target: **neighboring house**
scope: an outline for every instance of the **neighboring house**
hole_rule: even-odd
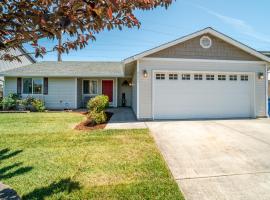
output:
[[[11,61],[13,62],[8,61],[0,60],[0,75],[1,73],[1,72],[12,69],[26,65],[29,65],[35,63],[35,61],[30,55],[20,56],[21,62],[15,61]],[[11,49],[6,53],[8,53],[15,56],[18,55],[25,54],[27,53],[25,49],[23,48],[19,48],[15,49]],[[2,97],[3,91],[4,77],[2,76],[0,76],[0,97]],[[0,51],[0,58],[4,53],[4,51]]]
[[[24,97],[31,95],[44,99],[48,109],[79,108],[84,106],[89,98],[98,94],[109,95],[111,106],[121,106],[123,102],[127,106],[131,106],[138,119],[180,119],[213,118],[267,117],[267,68],[270,63],[270,58],[255,50],[211,28],[210,27],[128,58],[121,62],[43,62],[18,68],[4,72],[5,80],[5,95],[16,92]],[[121,99],[124,92],[125,100]]]

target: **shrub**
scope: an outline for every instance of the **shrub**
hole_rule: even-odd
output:
[[[4,109],[3,108],[2,104],[3,98],[0,98],[0,110]]]
[[[35,99],[32,101],[32,105],[35,111],[40,112],[44,112],[45,110],[45,105],[43,101],[39,99]]]
[[[88,105],[87,103],[87,107],[89,110],[89,116],[93,122],[94,124],[98,124],[105,123],[107,119],[106,113],[104,111],[109,105],[109,97],[104,95],[99,95],[89,100]]]
[[[89,116],[92,120],[94,124],[101,124],[106,122],[107,118],[106,113],[103,111],[99,112],[91,111],[89,114]]]
[[[87,108],[88,108],[90,112],[94,112],[92,111],[99,113],[105,110],[109,105],[109,97],[104,95],[100,95],[98,96],[97,96],[89,100],[88,105],[87,103]]]
[[[16,109],[17,101],[19,98],[17,94],[9,94],[8,96],[3,98],[2,103],[1,102],[3,110],[14,110]]]

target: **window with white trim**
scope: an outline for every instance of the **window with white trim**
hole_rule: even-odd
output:
[[[98,85],[97,80],[83,80],[83,94],[87,94],[94,95],[98,94]]]
[[[207,74],[206,76],[206,80],[215,80],[215,75],[211,74]]]
[[[182,74],[182,80],[190,80],[190,74]]]
[[[241,75],[241,81],[248,81],[248,75]]]
[[[165,74],[158,73],[157,75],[156,73],[156,80],[165,80]]]
[[[237,81],[237,75],[230,75],[229,78],[230,81]]]
[[[203,75],[201,74],[194,74],[194,80],[203,80]]]
[[[23,85],[23,94],[42,94],[43,88],[43,79],[41,78],[24,78],[22,79]]]
[[[222,80],[222,81],[226,80],[226,75],[218,75],[218,80]]]
[[[169,80],[178,80],[178,74],[169,74]]]

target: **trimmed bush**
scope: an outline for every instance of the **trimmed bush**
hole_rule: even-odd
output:
[[[104,111],[98,112],[93,111],[89,113],[89,117],[91,118],[94,124],[101,124],[106,122],[107,118],[106,113]]]
[[[35,111],[40,112],[44,112],[45,110],[45,105],[43,101],[39,99],[34,99],[32,103],[32,105]]]
[[[107,118],[106,114],[104,111],[109,105],[109,97],[104,95],[99,95],[89,100],[88,105],[87,103],[87,107],[89,110],[89,116],[95,125],[96,124],[101,124],[106,122]]]
[[[1,109],[6,110],[18,110],[22,111],[23,110],[28,110],[38,112],[44,112],[45,110],[45,105],[43,101],[39,99],[36,99],[30,96],[25,99],[21,99],[17,94],[9,94],[8,96],[3,98],[0,102],[0,111]]]
[[[87,105],[87,109],[88,108],[90,112],[93,112],[94,111],[98,113],[104,111],[107,107],[108,109],[109,103],[109,97],[104,95],[100,95],[95,97],[91,99],[90,99]]]
[[[6,97],[4,97],[1,104],[2,104],[2,109],[5,110],[14,110],[16,109],[17,101],[18,99],[19,101],[19,98],[17,94],[10,94]]]

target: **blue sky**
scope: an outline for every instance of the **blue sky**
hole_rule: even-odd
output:
[[[110,31],[106,31],[96,35],[97,40],[89,44],[84,50],[72,51],[67,55],[63,55],[63,61],[77,60],[86,61],[95,60],[118,61],[156,46],[199,30],[209,26],[232,37],[237,40],[246,44],[258,50],[270,50],[270,11],[269,13],[270,4],[270,0],[192,0],[176,0],[167,10],[164,8],[159,8],[152,11],[136,11],[135,13],[142,24],[140,29],[135,28],[131,29],[127,28],[121,31],[117,30]],[[56,53],[49,53],[44,58],[39,60],[51,60],[55,61],[57,57]],[[53,47],[55,42],[44,39],[41,43],[49,49]],[[28,50],[32,52],[30,45],[24,45]]]

